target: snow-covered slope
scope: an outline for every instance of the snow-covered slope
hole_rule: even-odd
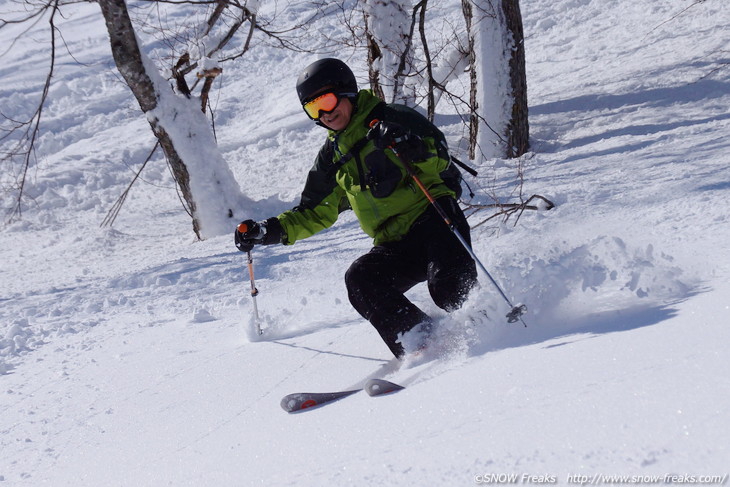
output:
[[[351,261],[371,246],[349,214],[333,228],[295,246],[254,249],[258,304],[267,331],[261,340],[250,335],[251,301],[244,259],[227,236],[196,243],[163,161],[158,156],[146,167],[112,230],[98,226],[154,144],[148,125],[114,72],[97,6],[82,4],[63,22],[64,39],[80,64],[61,51],[29,191],[37,203],[0,232],[0,485],[270,485],[475,485],[516,473],[521,484],[538,483],[527,474],[565,485],[581,474],[610,483],[610,476],[656,476],[656,483],[668,483],[671,475],[723,477],[729,473],[730,382],[728,378],[730,239],[727,203],[730,193],[730,77],[727,28],[730,12],[721,0],[699,2],[605,0],[523,0],[533,152],[525,158],[525,194],[542,194],[558,204],[554,210],[525,213],[518,223],[474,228],[475,251],[513,300],[528,303],[527,328],[502,322],[503,304],[485,279],[465,309],[448,318],[432,305],[424,288],[410,294],[449,331],[445,357],[422,364],[407,362],[396,371],[386,346],[349,305],[341,277]],[[259,46],[225,71],[215,111],[219,145],[246,195],[259,202],[247,211],[254,219],[272,216],[294,204],[324,134],[301,114],[292,88],[299,69],[317,57]],[[46,60],[40,45],[26,39],[4,55],[0,68],[2,113],[17,118],[33,107]],[[321,409],[290,416],[278,407],[281,397],[291,392],[337,390],[357,385],[370,375],[388,373],[407,390],[380,399],[359,394]],[[480,202],[493,192],[506,199],[514,189],[514,161],[483,161],[479,179],[469,179]],[[445,110],[438,118],[453,147],[460,147],[463,127]],[[440,6],[446,16],[458,12],[459,1]],[[12,195],[3,193],[3,207],[10,207]],[[474,226],[488,215],[473,215]]]

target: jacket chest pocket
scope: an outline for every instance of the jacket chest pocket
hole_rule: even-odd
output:
[[[397,187],[403,177],[401,170],[393,161],[388,158],[384,151],[378,150],[374,150],[365,156],[364,162],[366,169],[365,182],[370,189],[372,195],[376,198],[384,198],[390,196]]]

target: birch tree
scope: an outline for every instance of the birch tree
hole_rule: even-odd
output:
[[[368,56],[369,74],[371,87],[379,97],[391,103],[400,103],[411,106],[415,105],[415,88],[413,83],[409,83],[409,78],[412,74],[414,60],[412,47],[413,31],[415,22],[411,0],[366,0],[363,7]]]
[[[457,110],[466,112],[469,122],[469,158],[515,158],[529,150],[529,129],[525,64],[524,40],[519,0],[461,0],[465,24],[449,38],[443,33],[428,32],[427,21],[431,10],[428,0],[365,0],[360,6],[364,16],[364,31],[371,88],[384,100],[414,106],[421,100],[425,101],[428,117],[433,121],[437,105],[444,94],[449,96]],[[447,84],[462,73],[465,66],[469,76],[470,93],[467,98],[449,91]],[[428,42],[440,37],[441,42],[435,55]],[[359,31],[355,25],[350,27],[356,39]],[[341,10],[347,9],[343,1]]]
[[[106,24],[113,56],[117,69],[135,97],[161,147],[170,166],[186,209],[191,214],[194,233],[201,238],[230,232],[235,217],[233,209],[245,206],[247,202],[218,148],[211,125],[204,115],[207,103],[207,95],[215,76],[221,72],[220,62],[237,58],[247,51],[256,23],[257,0],[245,1],[215,0],[198,4],[211,14],[203,26],[186,25],[189,45],[171,71],[176,82],[174,89],[151,59],[145,55],[131,20],[124,0],[97,0]],[[10,163],[18,159],[21,164],[17,185],[17,196],[11,219],[22,215],[24,189],[29,169],[35,162],[35,145],[41,130],[41,119],[54,73],[57,39],[61,34],[55,22],[64,6],[72,4],[74,0],[45,0],[38,2],[23,0],[21,4],[27,13],[0,19],[0,29],[9,25],[32,24],[47,15],[49,19],[50,45],[49,49],[50,65],[37,110],[28,120],[14,120],[3,116],[9,126],[0,139],[15,141],[1,159]],[[242,47],[226,52],[226,60],[215,59],[216,55],[229,42],[240,27],[248,21],[250,28]],[[194,97],[185,77],[189,74],[204,83],[199,97]],[[158,11],[163,0],[157,0]],[[168,34],[160,32],[162,39]]]
[[[474,158],[478,149],[484,157],[519,157],[529,149],[529,129],[523,28],[518,0],[461,0],[467,27],[471,82],[470,105],[470,158]]]
[[[211,128],[199,105],[184,94],[175,93],[150,60],[141,50],[124,0],[98,0],[106,23],[113,55],[118,70],[134,94],[165,154],[192,217],[193,230],[200,239],[229,232],[234,222],[233,209],[243,197],[233,175],[218,148]]]

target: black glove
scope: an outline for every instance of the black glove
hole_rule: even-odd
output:
[[[234,233],[235,246],[242,252],[247,252],[251,250],[256,243],[260,243],[265,233],[265,227],[254,221],[249,219],[242,222],[238,225]]]
[[[420,137],[411,133],[405,126],[392,122],[379,121],[372,126],[367,135],[367,139],[373,140],[375,146],[381,150],[388,148],[394,149],[400,157],[406,158],[409,161],[422,161],[431,155],[427,151],[426,145]]]
[[[238,225],[234,233],[235,246],[242,252],[248,252],[257,244],[267,245],[282,242],[283,231],[278,219],[274,217],[260,222],[256,222],[250,219],[242,222]]]

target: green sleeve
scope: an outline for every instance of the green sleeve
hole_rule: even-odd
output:
[[[337,184],[335,179],[336,169],[333,164],[333,147],[332,142],[328,140],[321,149],[309,174],[298,206],[281,214],[278,218],[284,232],[282,243],[290,245],[297,241],[311,236],[320,231],[329,227],[335,223],[340,212],[348,208],[346,196],[344,192]]]
[[[343,191],[337,186],[313,208],[309,208],[301,205],[285,212],[278,216],[280,222],[285,235],[283,242],[286,245],[290,245],[301,239],[307,238],[333,225],[337,219],[341,209],[342,200],[345,196]]]

